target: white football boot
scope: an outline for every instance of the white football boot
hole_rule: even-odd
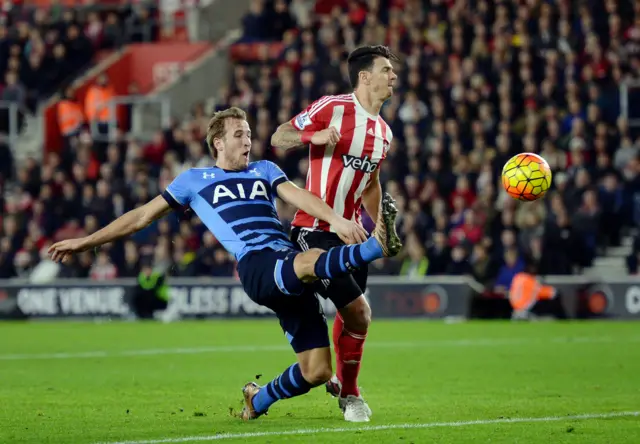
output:
[[[372,412],[370,408],[362,396],[347,395],[346,397],[340,397],[341,384],[336,375],[333,375],[331,379],[326,384],[326,391],[335,397],[338,397],[338,404],[344,415],[345,420],[351,422],[369,422]]]
[[[367,404],[361,396],[348,395],[344,398],[339,398],[339,405],[343,410],[345,420],[351,422],[369,422],[370,418],[371,410]]]

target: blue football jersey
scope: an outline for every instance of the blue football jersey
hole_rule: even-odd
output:
[[[163,194],[168,203],[175,209],[190,207],[225,248],[234,255],[238,261],[248,252],[268,248],[276,250],[295,249],[278,217],[275,202],[277,186],[289,180],[283,171],[274,163],[267,161],[251,162],[246,170],[238,171],[227,171],[217,167],[189,169],[176,177]]]

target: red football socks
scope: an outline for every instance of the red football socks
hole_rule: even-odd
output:
[[[344,322],[342,317],[339,312],[337,312],[333,326],[332,335],[334,347],[334,351],[336,355],[336,364],[339,369],[341,365],[340,363],[341,361],[337,358],[339,354],[339,342],[343,332],[344,326]]]
[[[338,378],[342,385],[340,397],[345,397],[349,395],[359,396],[359,392],[357,380],[360,369],[365,339],[366,339],[366,332],[355,332],[349,331],[344,328],[344,322],[340,314],[337,314],[333,328],[333,334],[334,348],[336,355],[336,373]]]

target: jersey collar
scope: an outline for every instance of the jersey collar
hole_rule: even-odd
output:
[[[357,98],[355,92],[351,94],[355,105],[358,110],[365,114],[369,118],[375,120],[376,120],[380,117],[377,115],[373,115],[368,112],[360,103]]]

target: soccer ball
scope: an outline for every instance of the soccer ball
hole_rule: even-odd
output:
[[[534,201],[544,196],[551,185],[552,175],[550,168],[546,160],[534,153],[520,153],[509,160],[504,166],[502,172],[502,184],[507,193],[514,198],[523,201]]]

